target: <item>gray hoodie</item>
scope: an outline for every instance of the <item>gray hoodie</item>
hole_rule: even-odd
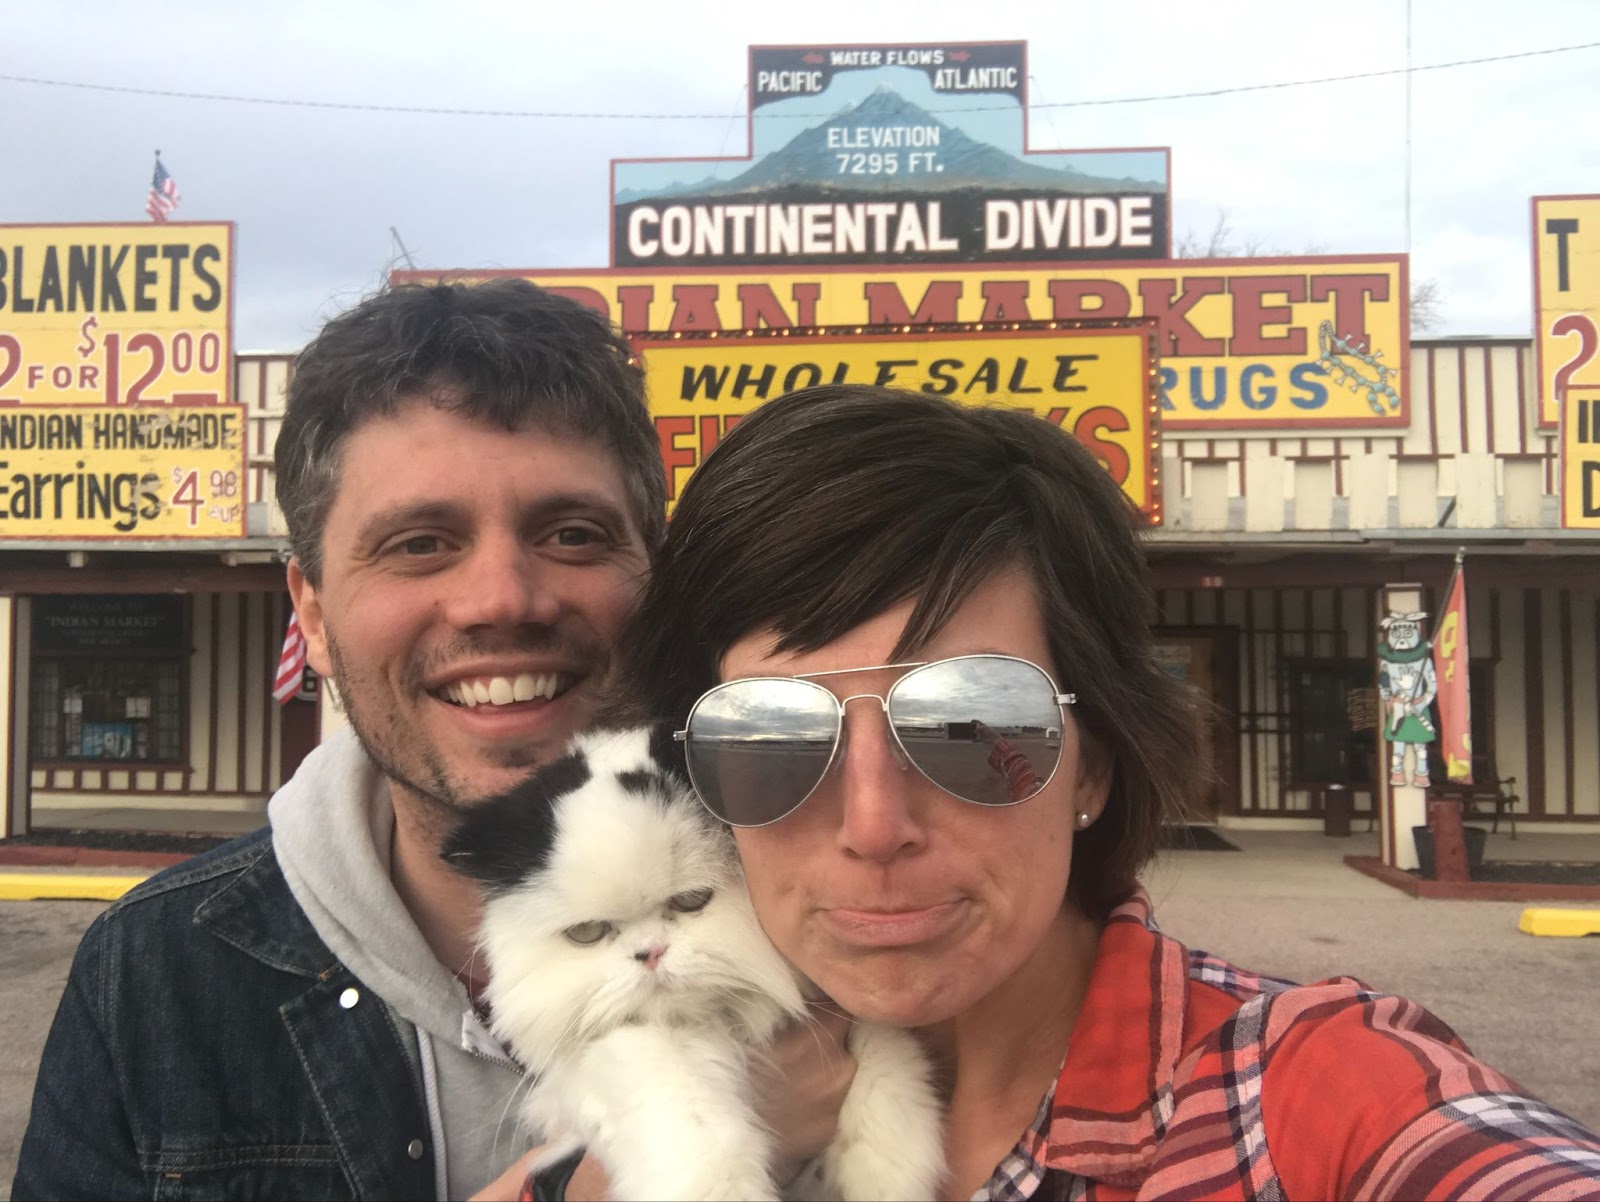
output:
[[[530,1146],[527,1132],[520,1131],[515,1093],[523,1077],[478,1019],[463,983],[436,959],[390,881],[390,850],[394,819],[387,782],[346,727],[316,749],[271,800],[268,810],[277,858],[296,900],[331,951],[386,1004],[400,1029],[416,1034],[436,1164],[438,1199],[465,1199],[494,1179]]]

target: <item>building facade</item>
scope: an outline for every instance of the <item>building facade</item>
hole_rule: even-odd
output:
[[[1149,535],[1163,664],[1210,700],[1212,792],[1200,820],[1284,828],[1321,826],[1329,785],[1349,785],[1358,817],[1371,811],[1379,764],[1372,693],[1380,591],[1388,584],[1417,583],[1434,622],[1459,548],[1465,554],[1475,770],[1480,779],[1510,780],[1518,821],[1556,831],[1600,833],[1600,537],[1561,528],[1558,434],[1538,421],[1531,340],[1470,338],[1411,342],[1409,424],[1381,431],[1175,430],[1161,436],[1164,524]],[[4,767],[4,834],[89,821],[97,810],[234,810],[263,813],[267,799],[307,750],[340,721],[330,690],[313,688],[281,707],[269,695],[289,609],[283,579],[286,533],[272,498],[271,454],[291,365],[288,354],[239,354],[234,361],[235,396],[247,413],[246,538],[205,543],[0,543],[0,753]]]

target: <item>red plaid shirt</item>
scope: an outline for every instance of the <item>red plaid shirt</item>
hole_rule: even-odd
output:
[[[1247,973],[1204,953],[1189,951],[1157,930],[1142,890],[1114,912],[1101,940],[1089,988],[1060,1077],[1025,1136],[973,1199],[1364,1199],[1393,1198],[1600,1199],[1600,1138],[1473,1058],[1449,1028],[1418,1006],[1343,977],[1301,987]]]

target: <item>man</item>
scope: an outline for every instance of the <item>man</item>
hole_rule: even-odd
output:
[[[503,1172],[527,1149],[513,1097],[522,1076],[484,1027],[473,947],[479,895],[436,855],[460,808],[503,790],[554,757],[592,715],[610,667],[612,642],[633,605],[664,527],[664,475],[638,369],[626,344],[600,315],[522,281],[391,288],[331,322],[297,359],[276,451],[278,496],[293,546],[287,578],[315,669],[335,681],[352,729],[325,741],[269,804],[269,827],[159,875],[111,907],[85,934],[44,1053],[13,1197],[468,1197]],[[805,1083],[769,1092],[788,1110],[771,1116],[797,1155],[821,1146],[851,1070],[841,1057],[818,1061],[810,1033],[797,1033],[780,1057]]]

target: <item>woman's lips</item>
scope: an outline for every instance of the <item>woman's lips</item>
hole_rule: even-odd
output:
[[[866,909],[831,908],[821,911],[822,919],[841,942],[869,948],[907,947],[931,942],[949,934],[960,923],[964,910],[963,903],[955,901],[914,909],[889,911]]]

